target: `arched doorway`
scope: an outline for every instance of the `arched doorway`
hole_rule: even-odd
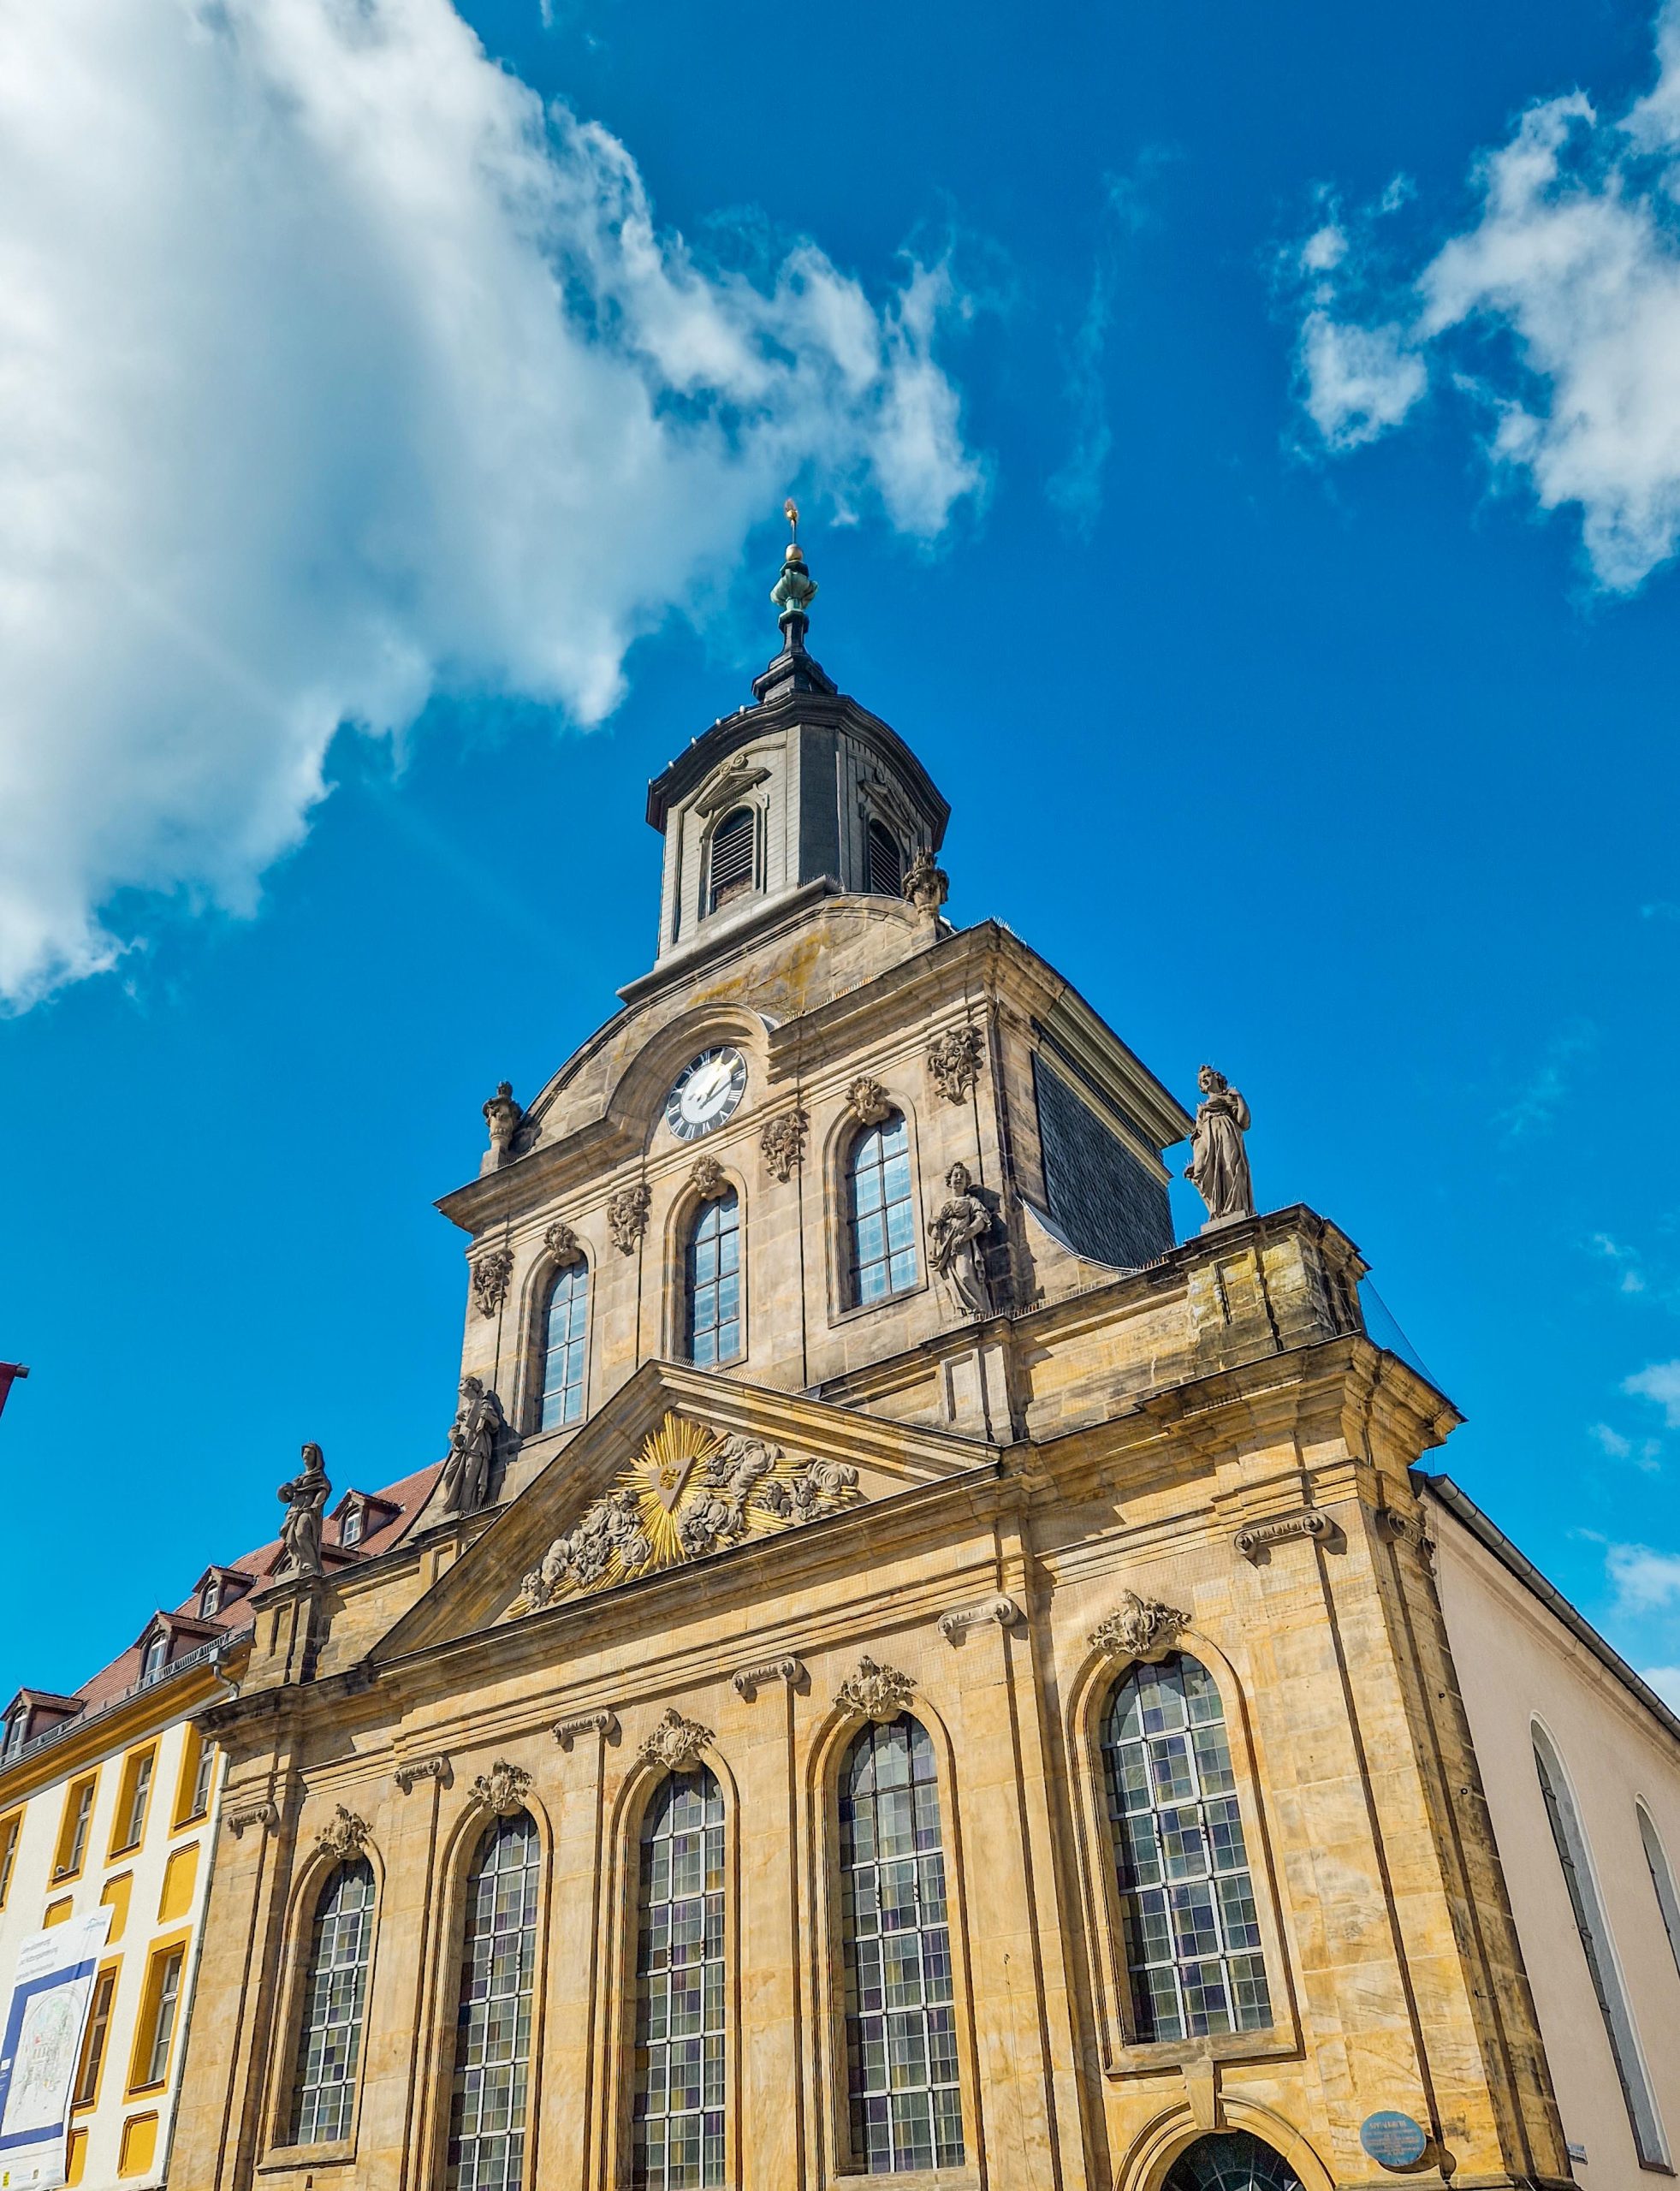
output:
[[[1299,2177],[1275,2150],[1245,2131],[1233,2129],[1202,2136],[1179,2155],[1166,2177],[1161,2191],[1303,2191]]]

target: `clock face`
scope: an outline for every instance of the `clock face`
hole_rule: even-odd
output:
[[[665,1119],[673,1134],[681,1141],[694,1141],[723,1124],[738,1107],[746,1090],[747,1063],[738,1050],[727,1046],[707,1049],[694,1059],[678,1077],[665,1102]]]

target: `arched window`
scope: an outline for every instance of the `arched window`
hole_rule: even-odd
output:
[[[1274,2149],[1244,2131],[1227,2130],[1196,2139],[1174,2162],[1162,2191],[1303,2191],[1297,2175]]]
[[[757,828],[754,810],[745,806],[734,810],[717,825],[710,842],[708,886],[708,910],[714,911],[727,902],[750,891],[753,888]]]
[[[549,1292],[546,1319],[544,1363],[539,1428],[545,1431],[580,1419],[584,1400],[589,1268],[581,1258],[560,1268]]]
[[[632,2185],[654,2191],[698,2191],[725,2182],[726,1997],[723,1805],[718,1783],[709,1770],[668,1776],[650,1804],[641,1829]]]
[[[149,1638],[145,1648],[139,1679],[141,1685],[155,1681],[163,1671],[168,1660],[169,1641],[168,1631],[159,1629]]]
[[[1137,1665],[1116,1686],[1107,1715],[1102,1750],[1131,1996],[1134,2038],[1140,2043],[1269,2027],[1272,2018],[1257,1915],[1220,1694],[1208,1671],[1193,1657],[1174,1653],[1158,1665]]]
[[[1660,1837],[1642,1802],[1635,1804],[1641,1835],[1651,1877],[1677,1972],[1680,1972],[1680,1899],[1677,1898],[1675,1882]]]
[[[867,829],[868,889],[871,894],[898,897],[903,895],[903,864],[901,846],[892,831],[879,820],[870,820]]]
[[[686,1358],[698,1366],[712,1366],[733,1361],[740,1356],[740,1218],[738,1196],[733,1188],[701,1206],[692,1223],[685,1255],[684,1302],[684,1337]]]
[[[895,1111],[876,1124],[864,1129],[853,1143],[849,1161],[849,1287],[851,1305],[861,1306],[914,1286],[917,1272],[907,1129],[903,1115]]]
[[[375,1884],[371,1867],[365,1858],[341,1864],[328,1876],[317,1900],[302,2006],[288,2142],[306,2146],[348,2137],[353,2109],[371,1951]]]
[[[448,2156],[448,2191],[522,2191],[526,2181],[525,2151],[537,1938],[539,1842],[533,1820],[522,1813],[496,1822],[484,1836],[468,1881]]]
[[[937,1782],[931,1738],[916,1719],[903,1714],[890,1724],[867,1725],[847,1749],[840,1778],[840,1853],[851,2157],[854,2169],[873,2174],[960,2166],[965,2157],[954,2020],[953,1977]]]
[[[1531,1728],[1535,1767],[1554,1844],[1629,2116],[1639,2161],[1643,2165],[1659,2169],[1668,2164],[1665,2142],[1645,2069],[1575,1802],[1558,1755],[1546,1731],[1537,1723]]]

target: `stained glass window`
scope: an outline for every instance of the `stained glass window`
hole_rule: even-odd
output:
[[[1103,1743],[1105,1779],[1120,1893],[1135,2038],[1142,2042],[1267,2028],[1272,2020],[1258,1920],[1220,1694],[1208,1671],[1196,1659],[1176,1653],[1158,1665],[1138,1665],[1119,1683],[1108,1708]]]
[[[536,1951],[540,1846],[534,1822],[524,1813],[498,1821],[484,1834],[467,1887],[448,2159],[448,2191],[521,2191],[525,2181],[525,2136]]]
[[[850,1166],[850,1258],[852,1305],[863,1305],[915,1285],[917,1273],[907,1130],[903,1116],[896,1112],[863,1132],[853,1145]]]
[[[870,1725],[852,1743],[842,1764],[840,1784],[840,1855],[851,2150],[853,2167],[874,2174],[961,2165],[964,2146],[938,1788],[931,1740],[917,1719],[903,1714],[889,1725]]]
[[[740,1353],[740,1220],[739,1197],[733,1188],[701,1206],[692,1229],[685,1260],[686,1343],[688,1359],[698,1366],[712,1366],[737,1359]]]
[[[290,2137],[294,2145],[340,2141],[349,2135],[356,2087],[372,1938],[375,1883],[371,1864],[360,1859],[337,1866],[324,1883],[316,1905],[300,2033]]]
[[[641,1832],[632,2183],[654,2191],[698,2191],[725,2182],[726,1997],[723,1805],[717,1781],[704,1769],[668,1777],[651,1800]]]
[[[580,1260],[563,1267],[556,1275],[549,1297],[540,1428],[545,1430],[578,1421],[583,1411],[588,1294],[588,1265]]]

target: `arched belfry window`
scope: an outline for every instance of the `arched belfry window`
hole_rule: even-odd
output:
[[[904,1714],[887,1725],[870,1724],[853,1740],[841,1765],[839,1795],[850,2141],[853,2168],[871,2174],[961,2166],[965,2158],[953,2003],[953,1987],[937,1780],[931,1739],[918,1720]]]
[[[480,1842],[467,1883],[448,2152],[448,2191],[526,2191],[525,2143],[536,1953],[540,1845],[535,1823],[521,1812],[490,1826]]]
[[[1546,1814],[1589,1974],[1624,2099],[1639,2161],[1646,2167],[1665,2168],[1668,2159],[1665,2138],[1645,2069],[1576,1807],[1558,1755],[1546,1732],[1537,1723],[1531,1728],[1535,1766]]]
[[[862,1306],[916,1285],[917,1274],[915,1227],[907,1127],[903,1115],[895,1111],[860,1132],[852,1146],[848,1165],[848,1285],[851,1306]]]
[[[902,849],[895,834],[880,820],[871,819],[867,832],[868,889],[871,894],[898,897],[903,894],[904,876]]]
[[[715,1366],[738,1359],[741,1353],[740,1255],[740,1213],[738,1196],[733,1188],[700,1205],[691,1225],[684,1256],[684,1345],[686,1358],[698,1366]]]
[[[719,822],[711,837],[709,859],[707,909],[712,912],[731,900],[747,893],[753,888],[757,820],[751,807],[744,806],[734,809]]]
[[[725,2113],[727,2029],[725,1946],[725,1825],[721,1792],[711,1772],[702,1769],[668,1776],[652,1797],[641,1829],[631,2182],[639,2191],[702,2191],[726,2182]]]
[[[327,1876],[316,1903],[302,2004],[288,2140],[294,2146],[341,2141],[350,2134],[359,2068],[372,1941],[375,1884],[372,1868],[365,1858],[341,1863]]]
[[[550,1286],[545,1317],[543,1369],[539,1428],[545,1431],[578,1421],[584,1410],[589,1275],[588,1265],[581,1257],[560,1268]]]
[[[1132,2034],[1138,2043],[1267,2028],[1272,2020],[1258,1919],[1220,1693],[1207,1669],[1188,1654],[1172,1654],[1158,1665],[1137,1665],[1116,1686],[1105,1718],[1102,1753],[1132,2007]]]

